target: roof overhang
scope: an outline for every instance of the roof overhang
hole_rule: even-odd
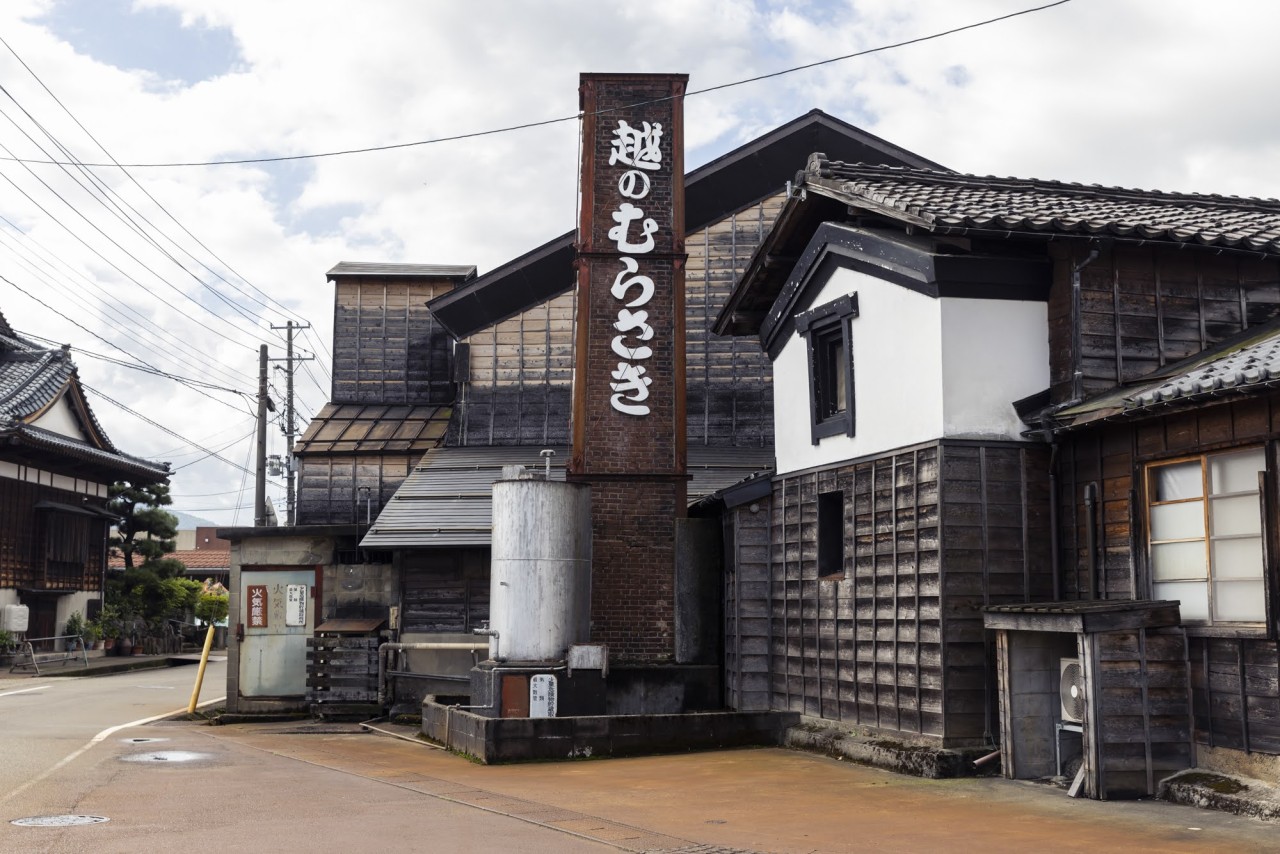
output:
[[[928,236],[918,237],[887,229],[860,228],[826,221],[817,227],[805,250],[785,280],[775,276],[759,281],[759,301],[772,296],[771,305],[757,327],[762,347],[775,359],[795,328],[795,315],[808,309],[821,286],[838,268],[857,271],[934,298],[1000,299],[1026,301],[1047,301],[1051,284],[1052,266],[1048,259],[955,253]]]

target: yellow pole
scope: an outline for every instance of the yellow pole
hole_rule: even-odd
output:
[[[202,653],[194,688],[191,696],[187,714],[194,714],[201,688],[214,637],[215,626],[211,623],[208,630]]]

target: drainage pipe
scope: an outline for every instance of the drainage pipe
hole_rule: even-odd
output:
[[[1096,482],[1091,482],[1085,486],[1084,497],[1084,502],[1086,510],[1086,536],[1087,566],[1089,589],[1089,599],[1094,600],[1099,599],[1097,544],[1098,525],[1097,520],[1097,506],[1098,486]]]
[[[1001,750],[997,750],[977,759],[972,764],[974,768],[978,768],[998,758],[1001,754]]]
[[[378,701],[380,706],[386,706],[387,690],[387,661],[390,652],[408,650],[447,650],[472,651],[487,650],[489,645],[487,641],[466,641],[458,642],[383,643],[379,646],[378,655]]]

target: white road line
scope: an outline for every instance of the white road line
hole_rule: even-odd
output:
[[[8,696],[26,693],[35,691],[44,690],[51,687],[47,685],[45,686],[39,686],[0,693],[0,697]]]
[[[119,731],[133,727],[141,726],[176,715],[186,713],[186,707],[180,709],[115,726],[105,729],[94,736],[90,741],[55,764],[36,777],[29,780],[0,798],[0,804],[10,800],[32,786],[42,781],[83,754],[95,745],[105,740]],[[225,695],[199,704],[203,706],[225,701]]]

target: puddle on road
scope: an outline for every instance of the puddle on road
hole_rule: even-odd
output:
[[[121,761],[136,763],[149,763],[178,764],[204,760],[213,758],[211,754],[191,751],[172,750],[130,754],[119,757]]]
[[[121,741],[128,744],[136,744],[162,742],[168,741],[168,738],[148,737],[123,738]]]
[[[52,815],[25,818],[13,820],[9,823],[17,826],[32,827],[62,827],[103,823],[109,821],[108,817],[88,815]]]

